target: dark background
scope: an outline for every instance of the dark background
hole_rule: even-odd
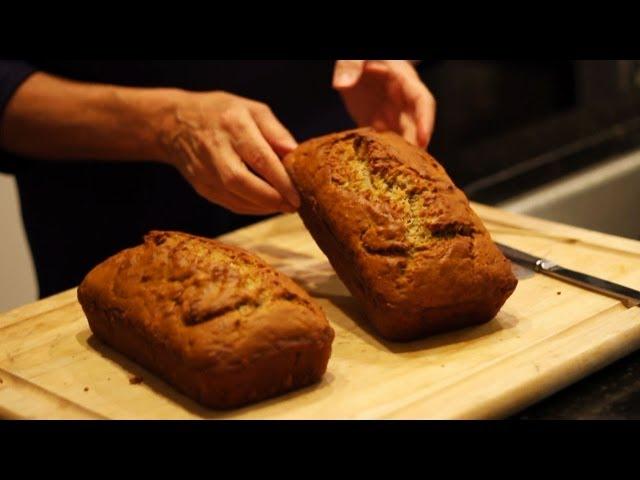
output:
[[[437,125],[430,149],[431,153],[443,163],[454,180],[473,200],[495,203],[598,161],[611,154],[634,148],[639,144],[640,120],[640,61],[628,60],[528,61],[494,61],[473,60],[428,62],[420,66],[421,75],[438,100]]]

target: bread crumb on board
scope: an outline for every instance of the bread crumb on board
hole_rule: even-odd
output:
[[[3,381],[1,377],[0,380],[0,384],[3,384]]]
[[[89,389],[90,388],[85,386],[84,389],[84,390],[86,393]]]
[[[129,378],[129,383],[132,384],[139,384],[143,382],[143,378],[139,376],[134,376]]]

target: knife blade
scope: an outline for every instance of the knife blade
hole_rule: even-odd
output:
[[[640,305],[640,291],[635,290],[612,282],[580,272],[563,267],[550,260],[538,257],[497,242],[495,242],[498,247],[507,258],[514,262],[538,272],[567,282],[605,295],[610,296],[619,300],[628,308]]]

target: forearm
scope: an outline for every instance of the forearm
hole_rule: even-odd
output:
[[[162,160],[163,153],[160,136],[164,122],[171,117],[173,105],[172,99],[181,94],[178,90],[135,88],[70,81],[42,73],[35,73],[18,88],[5,109],[0,126],[0,146],[8,151],[27,156],[46,159],[152,160]]]

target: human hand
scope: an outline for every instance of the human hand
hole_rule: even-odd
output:
[[[406,140],[423,148],[428,145],[434,128],[436,103],[434,97],[420,79],[412,64],[405,60],[338,60],[335,66],[332,86],[339,91],[351,116],[359,126],[371,126],[378,130],[391,130],[403,135]]]
[[[165,110],[160,133],[163,155],[161,160],[176,167],[199,194],[210,201],[223,206],[236,213],[254,215],[296,211],[300,204],[299,195],[279,159],[297,146],[296,141],[265,104],[224,92],[191,92],[177,91],[169,103],[171,107]]]

